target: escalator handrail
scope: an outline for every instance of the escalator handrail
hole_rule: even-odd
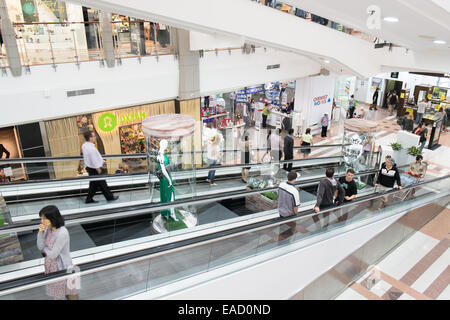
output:
[[[100,177],[90,176],[78,176],[70,178],[53,179],[41,180],[33,180],[21,181],[9,182],[1,186],[5,187],[24,184],[41,183],[57,182],[70,181],[81,181],[86,182],[103,180],[114,177],[124,177],[133,176],[148,175],[148,172],[142,172],[138,173],[116,174],[105,174]],[[332,159],[341,157],[341,154],[336,156],[331,156],[315,158],[296,159],[288,160],[281,160],[274,163],[279,163],[300,162],[310,162],[314,160]],[[256,162],[258,163],[241,164],[237,164],[223,165],[217,166],[215,170],[219,170],[222,168],[232,168],[234,167],[239,168],[252,166],[267,165],[272,164],[275,162],[264,163],[266,162]],[[196,171],[201,170],[210,170],[210,166],[204,166],[206,167],[195,168]],[[187,172],[192,169],[178,169],[174,172]]]
[[[0,164],[6,164],[21,163],[25,164],[30,163],[44,163],[62,161],[72,161],[83,160],[83,156],[68,156],[66,157],[36,157],[18,158],[14,158],[0,159]],[[121,159],[144,158],[148,157],[146,153],[140,153],[138,154],[127,154],[105,155],[100,155],[105,159],[115,159],[117,158]],[[306,147],[304,146],[294,146],[293,149],[307,149],[320,148],[337,147],[348,146],[351,144],[331,144],[329,145],[314,145]],[[208,151],[203,150],[201,151],[195,151],[175,153],[166,153],[169,155],[175,154],[176,155],[183,155],[191,153],[199,154],[203,154]],[[262,148],[251,148],[250,151],[267,151],[267,146]],[[241,152],[244,150],[238,149],[234,149],[232,150],[220,150],[224,153],[229,152]]]
[[[140,250],[81,264],[77,266],[80,271],[78,275],[80,276],[122,266],[127,264],[134,263],[145,260],[176,251],[183,250],[198,246],[216,242],[229,238],[238,236],[244,234],[278,226],[279,225],[303,219],[338,210],[364,202],[377,199],[386,195],[400,192],[417,187],[421,185],[433,183],[442,180],[450,178],[449,174],[432,180],[420,182],[406,187],[401,190],[391,190],[381,193],[375,193],[332,208],[326,209],[318,213],[311,209],[307,209],[300,214],[290,217],[279,217],[214,233],[190,238],[146,249]],[[35,287],[41,286],[54,281],[54,279],[65,280],[72,276],[66,272],[66,269],[48,274],[38,274],[10,280],[0,283],[0,297],[3,291],[8,290],[20,291]],[[448,190],[444,196],[450,194]]]
[[[218,201],[268,192],[277,191],[279,187],[271,187],[269,188],[253,190],[238,190],[198,196],[194,199],[189,198],[176,200],[169,203],[163,203],[159,202],[142,204],[124,207],[113,208],[86,212],[73,214],[64,217],[66,226],[74,225],[82,223],[91,223],[127,217],[176,208],[182,206],[196,205],[213,201]],[[0,226],[0,235],[9,233],[35,230],[39,228],[40,218],[36,217],[37,218],[21,222],[15,222],[8,225]],[[296,182],[295,186],[300,189],[318,184],[323,177]],[[375,174],[379,170],[368,170],[357,173],[356,176],[365,176]],[[345,177],[345,173],[340,174],[336,174],[335,178]]]

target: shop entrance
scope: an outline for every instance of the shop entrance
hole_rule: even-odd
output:
[[[400,98],[400,93],[403,87],[403,83],[402,81],[392,80],[385,80],[386,82],[385,89],[383,97],[383,101],[382,106],[383,108],[387,108],[388,106],[387,96],[393,91],[396,91],[397,94]]]

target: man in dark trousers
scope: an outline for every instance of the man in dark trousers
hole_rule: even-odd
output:
[[[334,207],[335,205],[339,205],[343,203],[344,199],[345,191],[342,186],[334,177],[334,169],[329,167],[326,171],[326,177],[321,180],[318,187],[317,194],[317,200],[314,209],[315,212],[318,213],[322,210]],[[322,215],[324,219],[324,228],[328,222],[328,213]],[[318,216],[313,216],[313,221],[316,223],[320,222]]]
[[[327,135],[327,129],[329,125],[329,120],[328,115],[326,112],[323,117],[321,119],[321,127],[322,125],[321,137],[326,137]]]
[[[294,139],[292,135],[294,133],[294,129],[290,128],[288,132],[284,139],[284,160],[292,160],[293,158]],[[290,163],[284,163],[283,165],[283,169],[289,172],[292,170],[292,162],[288,162]]]
[[[84,133],[84,137],[86,141],[82,146],[83,159],[86,169],[90,176],[97,176],[102,174],[102,168],[104,161],[97,149],[94,143],[95,139],[95,135],[92,131],[88,131]],[[89,190],[87,198],[85,202],[88,203],[95,203],[99,201],[93,200],[93,198],[98,188],[101,190],[107,201],[117,200],[119,196],[114,196],[107,185],[105,180],[99,180],[95,181],[90,181],[89,186]]]
[[[373,100],[371,105],[369,109],[370,110],[374,109],[377,110],[377,104],[379,92],[380,89],[381,88],[377,87],[373,95]]]
[[[0,144],[0,158],[3,158],[3,154],[5,153],[7,159],[8,158],[10,157],[10,152],[2,145],[4,144]]]
[[[278,210],[280,217],[287,217],[294,216],[298,214],[298,208],[300,204],[300,197],[299,190],[295,186],[295,182],[299,175],[294,171],[290,171],[287,176],[287,182],[280,183],[278,190]],[[279,237],[278,241],[282,241],[292,236],[295,232],[296,222],[289,222],[285,225],[289,227],[286,231],[279,234]]]

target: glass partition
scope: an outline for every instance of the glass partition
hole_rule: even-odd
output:
[[[27,287],[6,289],[0,292],[0,299],[45,299],[64,298],[45,294],[48,288],[59,283],[66,284],[70,280],[69,288],[72,289],[72,283],[78,283],[76,293],[79,299],[118,299],[149,290],[233,263],[279,247],[297,243],[307,245],[341,233],[349,232],[354,228],[410,210],[416,210],[421,207],[425,207],[429,210],[434,210],[432,216],[443,210],[450,202],[450,176],[400,190],[371,196],[355,203],[351,203],[316,214],[309,210],[303,211],[301,216],[280,220],[275,223],[248,230],[244,228],[234,233],[210,240],[206,240],[183,247],[146,255],[92,269],[87,269],[72,275],[62,272],[41,277],[44,281],[33,284]],[[98,243],[107,245],[113,242],[111,235],[99,238]],[[88,232],[101,234],[99,226],[92,225]],[[413,192],[413,196],[405,197],[405,194]],[[379,205],[380,201],[385,203],[384,207]],[[428,221],[421,221],[422,225]]]

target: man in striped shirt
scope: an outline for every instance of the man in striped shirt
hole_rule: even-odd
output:
[[[299,175],[293,170],[288,173],[287,182],[280,183],[278,190],[278,210],[281,217],[286,217],[293,216],[298,214],[298,208],[300,204],[300,197],[299,192],[295,186],[295,181]],[[296,221],[292,222],[289,222],[283,225],[280,225],[280,232],[278,241],[282,241],[289,237],[293,235],[296,227]],[[283,232],[281,232],[286,226],[290,228]]]

